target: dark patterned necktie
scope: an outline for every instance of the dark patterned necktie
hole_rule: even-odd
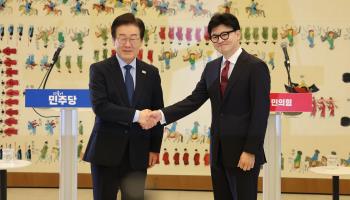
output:
[[[132,104],[132,100],[134,91],[134,83],[133,78],[130,72],[130,70],[132,67],[131,65],[128,65],[124,66],[124,67],[126,71],[125,72],[125,84],[128,96],[128,98],[130,105]]]
[[[221,73],[221,79],[220,86],[221,96],[224,96],[224,93],[228,83],[228,74],[230,66],[230,61],[226,60],[225,63],[225,65]]]

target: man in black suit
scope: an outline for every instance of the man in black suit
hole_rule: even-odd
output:
[[[240,38],[241,34],[239,22],[235,16],[226,13],[224,14],[217,14],[212,17],[208,25],[208,32],[216,50],[224,56],[207,63],[200,80],[191,94],[183,100],[170,106],[160,110],[152,112],[151,117],[164,123],[171,123],[195,111],[209,98],[211,102],[212,113],[211,132],[211,172],[215,200],[256,200],[257,196],[257,185],[260,166],[266,162],[263,146],[269,112],[270,100],[269,96],[270,90],[270,79],[268,67],[263,61],[249,54],[240,47]]]
[[[96,116],[94,125],[86,151],[84,156],[84,160],[91,163],[91,169],[93,184],[93,190],[94,200],[116,200],[118,189],[121,189],[122,200],[137,200],[144,199],[144,188],[147,168],[153,166],[157,161],[159,155],[162,139],[163,127],[147,116],[151,113],[145,108],[154,109],[158,109],[163,108],[163,99],[160,76],[157,68],[142,61],[136,58],[142,43],[145,27],[143,21],[134,17],[130,12],[117,17],[112,24],[111,31],[116,51],[116,55],[97,63],[92,64],[90,68],[90,74],[89,87],[92,105],[93,110]],[[142,128],[150,128],[147,130]]]

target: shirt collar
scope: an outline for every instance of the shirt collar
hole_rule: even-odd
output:
[[[235,64],[237,62],[238,58],[242,52],[242,48],[240,46],[235,53],[229,58],[227,60],[230,61],[231,64]],[[222,62],[222,64],[223,66],[226,60],[224,57],[223,56]]]
[[[134,58],[134,60],[129,64],[128,64],[117,54],[116,53],[116,57],[121,68],[124,69],[124,66],[128,65],[132,66],[133,69],[137,68],[136,67],[136,58]]]

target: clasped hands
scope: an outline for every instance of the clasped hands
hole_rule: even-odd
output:
[[[138,122],[143,129],[147,130],[154,127],[162,118],[161,112],[159,110],[153,111],[152,111],[148,109],[143,109],[145,110],[140,111],[139,118]]]

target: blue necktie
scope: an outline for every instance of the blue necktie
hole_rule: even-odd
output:
[[[124,66],[124,67],[126,71],[125,72],[125,84],[127,92],[130,105],[132,104],[132,100],[134,91],[134,83],[133,78],[130,72],[130,70],[132,67],[131,65],[128,65]]]

